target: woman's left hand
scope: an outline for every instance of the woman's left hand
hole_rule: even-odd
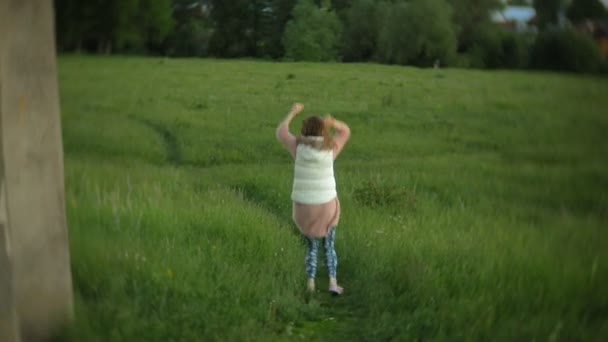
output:
[[[331,115],[327,114],[324,118],[324,123],[326,127],[331,128],[334,126],[335,120]]]

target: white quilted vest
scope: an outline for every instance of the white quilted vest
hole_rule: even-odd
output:
[[[299,144],[297,147],[295,164],[294,179],[291,197],[294,202],[305,204],[322,204],[330,201],[337,197],[336,186],[333,167],[333,150],[320,150],[305,144]]]

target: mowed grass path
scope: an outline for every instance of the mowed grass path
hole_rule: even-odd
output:
[[[74,341],[353,340],[601,341],[608,339],[608,79],[556,74],[419,69],[369,64],[320,64],[150,58],[61,56],[59,63],[68,216],[74,285],[77,300],[75,325],[59,338]],[[351,125],[353,137],[334,166],[343,210],[336,243],[339,260],[338,277],[347,290],[344,296],[333,299],[323,291],[305,296],[304,245],[291,220],[292,161],[274,137],[275,128],[295,100],[305,104],[304,115],[329,113]],[[318,288],[326,289],[326,269],[321,265]],[[299,118],[291,130],[298,131]]]

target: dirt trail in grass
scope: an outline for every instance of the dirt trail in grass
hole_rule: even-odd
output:
[[[182,162],[182,156],[181,149],[178,142],[177,138],[173,132],[163,125],[149,120],[130,116],[130,119],[138,123],[150,128],[157,134],[161,137],[165,146],[166,150],[166,159],[169,164],[174,165],[180,165]]]

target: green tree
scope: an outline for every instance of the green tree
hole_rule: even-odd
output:
[[[354,0],[312,0],[313,3],[319,7],[324,7],[328,8],[330,7],[333,9],[338,13],[350,7],[353,1]]]
[[[163,42],[173,29],[175,22],[172,15],[171,0],[164,0],[160,1],[156,0],[140,0],[139,19],[142,31],[143,31],[147,51],[159,50]]]
[[[559,21],[560,12],[562,12],[568,0],[534,0],[534,7],[536,11],[537,19],[539,28],[544,29],[548,27],[557,25]]]
[[[194,7],[192,0],[174,0],[172,4],[175,24],[174,28],[167,38],[163,47],[166,54],[173,56],[207,56],[209,52],[209,43],[213,29],[213,23],[210,17],[211,0],[199,0]]]
[[[110,31],[110,41],[115,44],[118,51],[149,52],[151,48],[157,49],[170,32],[173,27],[173,21],[170,0],[117,0],[113,3],[115,12],[114,16],[116,20],[115,25]]]
[[[251,13],[249,6],[250,0],[234,0],[230,1],[220,0],[213,0],[211,16],[214,23],[214,32],[210,42],[210,52],[215,55],[223,57],[237,57],[251,55],[255,49],[255,41],[250,23]]]
[[[280,58],[284,56],[285,52],[282,41],[283,36],[287,23],[291,18],[291,14],[295,5],[298,0],[273,0],[268,2],[267,7],[264,8],[262,14],[262,21],[260,26],[261,34],[259,35],[261,38],[258,42],[258,56],[263,57]]]
[[[173,23],[171,15],[171,0],[95,0],[87,1],[65,0],[56,0],[55,7],[57,22],[58,41],[60,46],[66,49],[77,49],[84,48],[102,53],[110,53],[116,50],[120,51],[145,52],[149,45],[160,44],[171,30]]]
[[[531,67],[538,69],[543,69],[589,73],[600,72],[603,61],[598,47],[591,37],[579,33],[571,29],[567,29],[562,31],[549,30],[541,33],[537,38],[531,51]]]
[[[381,9],[384,24],[379,33],[377,49],[377,54],[381,62],[401,64],[412,64],[422,66],[431,66],[438,60],[442,65],[450,63],[456,52],[456,35],[450,18],[452,14],[450,5],[443,0],[412,0],[407,2],[385,3]]]
[[[577,23],[581,22],[584,20],[589,19],[594,20],[599,19],[603,19],[607,17],[607,11],[603,4],[598,0],[573,0],[567,11],[567,16],[572,22]]]
[[[457,31],[458,43],[458,52],[465,53],[470,51],[478,37],[491,21],[490,13],[501,8],[504,4],[499,0],[447,0],[453,9],[453,21]]]
[[[288,22],[283,38],[286,53],[286,57],[296,60],[315,61],[328,61],[337,59],[338,45],[340,35],[342,30],[341,24],[334,11],[326,7],[319,7],[310,0],[300,0],[293,9],[293,19]]]
[[[344,30],[342,38],[342,55],[345,61],[360,61],[371,60],[375,54],[380,25],[379,18],[380,13],[378,4],[373,0],[355,0],[350,8],[345,11],[344,20]]]
[[[331,7],[335,10],[338,15],[341,15],[350,8],[352,7],[357,0],[331,0]]]
[[[296,0],[236,0],[232,1],[212,0],[212,11],[211,18],[213,23],[214,31],[210,44],[210,52],[215,55],[226,57],[236,57],[245,56],[278,58],[283,55],[283,47],[281,43],[283,32]]]
[[[95,1],[83,2],[76,0],[55,0],[55,18],[58,48],[63,51],[75,50],[79,51],[84,49],[87,41],[93,34],[96,17],[95,15],[98,7]]]
[[[517,32],[505,30],[498,26],[494,25],[489,25],[478,34],[478,38],[468,55],[470,66],[480,68],[526,68],[528,61],[528,52],[531,46],[532,39],[529,35]]]

